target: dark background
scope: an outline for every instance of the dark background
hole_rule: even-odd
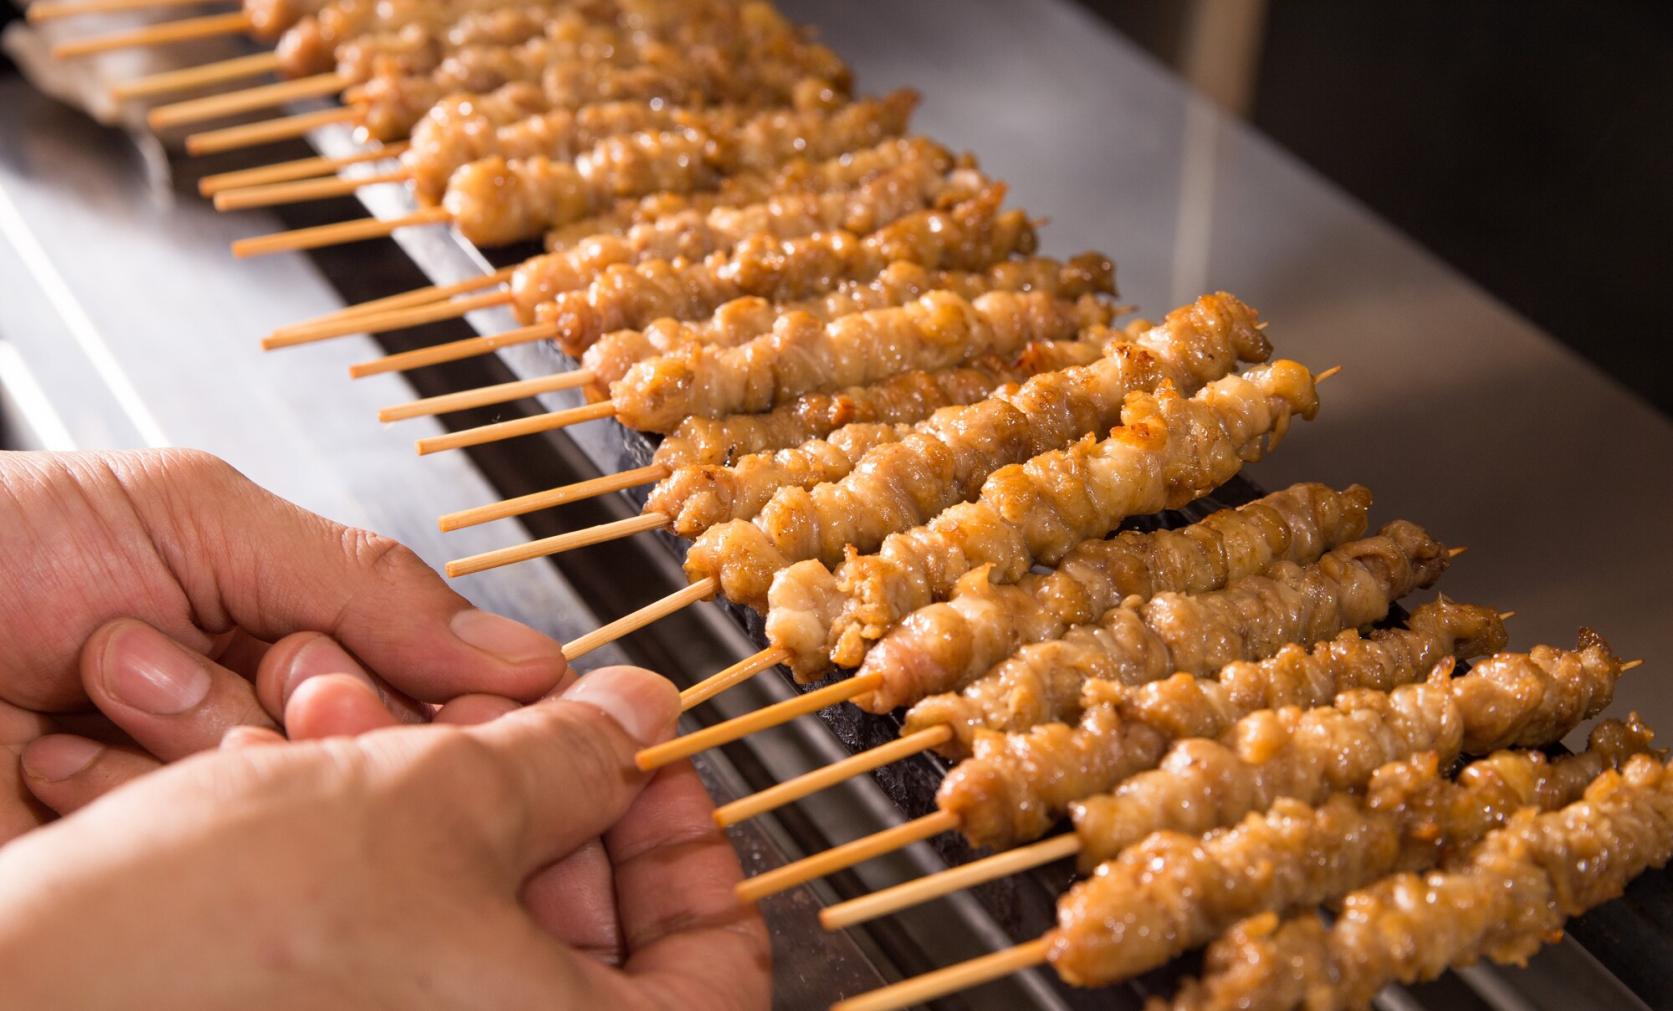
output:
[[[1275,0],[1266,7],[1247,114],[1254,125],[1500,298],[1667,412],[1673,412],[1673,377],[1665,367],[1673,319],[1663,313],[1673,274],[1673,3],[1600,0],[1549,2],[1406,0]],[[1178,63],[1188,26],[1180,0],[1082,0],[1166,63]]]
[[[1258,128],[1506,302],[1667,412],[1673,413],[1673,373],[1662,366],[1673,327],[1662,303],[1673,286],[1673,5],[1665,0],[1471,0],[1273,0],[1262,8],[1246,113]],[[1166,63],[1178,64],[1192,7],[1235,0],[1080,0]],[[0,0],[0,21],[14,14],[7,0]]]

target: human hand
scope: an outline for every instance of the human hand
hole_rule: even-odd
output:
[[[103,749],[63,735],[30,752],[46,772],[91,755],[102,763],[86,775],[109,786],[173,759],[215,746],[230,726],[272,727],[299,685],[320,674],[344,672],[361,680],[397,719],[424,720],[430,703],[473,692],[489,692],[527,701],[568,683],[560,645],[520,623],[476,610],[409,551],[389,539],[332,523],[264,492],[216,458],[192,451],[86,454],[0,453],[0,545],[14,576],[0,586],[0,746],[0,843],[43,822],[49,812],[31,801],[19,763],[26,745],[59,728],[80,731],[107,744]],[[92,702],[110,722],[50,715],[86,709]]]
[[[637,669],[614,667],[584,677],[564,695],[472,727],[398,727],[318,742],[232,749],[191,758],[131,784],[73,815],[0,847],[0,976],[20,1006],[342,1006],[678,1008],[682,1011],[766,1006],[769,986],[767,942],[761,922],[732,897],[741,873],[690,765],[670,766],[648,780],[632,763],[637,749],[668,737],[678,710],[677,694],[668,682]],[[608,887],[574,893],[564,879],[589,877],[602,866]],[[602,839],[590,860],[584,848],[596,836]],[[569,909],[553,901],[568,890]]]

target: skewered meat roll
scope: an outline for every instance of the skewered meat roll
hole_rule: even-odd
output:
[[[984,727],[951,705],[935,706],[933,699],[913,709],[907,731],[949,725],[957,734],[946,751],[968,757],[944,780],[937,795],[940,808],[956,813],[970,838],[1000,848],[1041,835],[1073,802],[1114,787],[1129,775],[1155,765],[1167,740],[1178,739],[1167,725],[1153,725],[1124,716],[1115,684],[1066,668],[1059,674],[1049,654],[1034,650],[1039,680],[1057,684],[1057,701],[1039,700],[1028,680],[1017,682],[1009,698],[1017,704],[1013,711],[1001,708],[1006,696],[987,694]],[[1425,676],[1433,667],[1403,666],[1420,658],[1393,649],[1360,653],[1371,669],[1355,666],[1298,686],[1285,705],[1305,708],[1327,704],[1341,694],[1382,676],[1394,678],[1393,688]],[[1290,599],[1287,616],[1273,619],[1242,618],[1246,626],[1307,622],[1312,630],[1328,633],[1351,624],[1352,609],[1334,609],[1335,624],[1324,618],[1308,621],[1306,600]],[[1263,577],[1248,577],[1201,599],[1223,614],[1241,602],[1246,614]],[[1373,620],[1384,615],[1398,592],[1412,589],[1412,567],[1383,574],[1394,577],[1381,597],[1381,609],[1358,611]],[[1209,704],[1203,703],[1189,714],[1220,736],[1253,711],[1223,711],[1223,723],[1215,727]],[[1256,645],[1259,637],[1233,631],[1250,658],[1275,656],[1274,647]],[[1450,641],[1456,649],[1502,642],[1502,630],[1495,614],[1490,622],[1500,633],[1477,641]],[[933,722],[955,714],[966,716],[966,724]],[[1460,616],[1472,628],[1480,621],[1478,612]],[[1277,677],[1282,666],[1265,663],[1263,671]],[[1079,697],[1070,700],[1066,684],[1079,685]],[[1238,618],[1221,623],[1235,630]]]
[[[1600,748],[1549,762],[1540,752],[1504,751],[1465,767],[1456,783],[1443,778],[1433,751],[1378,768],[1365,795],[1341,793],[1314,805],[1282,798],[1266,811],[1200,837],[1172,832],[1156,832],[1099,867],[1093,876],[1075,885],[1058,903],[1059,927],[1048,934],[1051,963],[1065,980],[1076,985],[1102,985],[1139,974],[1212,939],[1244,917],[1258,912],[1314,905],[1397,872],[1433,867],[1442,854],[1463,852],[1521,810],[1550,811],[1576,801],[1600,772],[1616,769],[1649,747],[1643,734],[1605,734]],[[1626,750],[1607,746],[1615,740],[1629,741]]]
[[[1468,674],[1453,679],[1445,663],[1426,682],[1402,686],[1387,693],[1359,689],[1341,695],[1328,708],[1264,710],[1243,719],[1217,740],[1191,739],[1177,743],[1157,769],[1130,778],[1113,792],[1072,805],[1075,830],[1085,844],[1080,859],[1087,870],[1152,832],[1164,830],[1199,833],[1230,824],[1284,796],[1317,804],[1336,791],[1360,789],[1379,765],[1431,749],[1447,762],[1459,754],[1486,754],[1500,748],[1549,744],[1603,709],[1612,698],[1622,665],[1598,635],[1583,629],[1577,649],[1540,646],[1525,654],[1501,653],[1476,663]]]
[[[658,483],[649,494],[644,509],[670,517],[671,527],[682,536],[694,538],[721,522],[752,519],[784,487],[810,488],[845,478],[876,448],[906,440],[925,426],[902,423],[854,423],[796,446],[746,455],[729,465],[683,466]],[[1094,340],[1048,342],[1036,347],[1025,372],[1054,363],[1070,368],[1076,361],[1095,360],[1100,353]]]
[[[710,132],[736,124],[758,106],[684,106],[627,99],[523,114],[541,103],[524,89],[509,88],[489,97],[463,93],[436,103],[412,129],[412,144],[402,160],[413,173],[417,195],[424,203],[439,203],[454,172],[464,165],[495,155],[508,159],[538,157],[573,159],[607,136],[693,129]],[[940,150],[930,141],[919,139],[912,142],[922,147]],[[500,122],[509,115],[518,117],[510,122]]]
[[[1122,413],[1124,425],[1102,441],[1090,436],[1071,447],[993,472],[977,501],[952,506],[926,525],[888,535],[876,555],[850,556],[835,574],[804,565],[782,578],[781,602],[820,635],[838,616],[829,587],[833,578],[847,597],[870,594],[875,599],[892,599],[899,614],[950,595],[960,578],[989,564],[994,581],[1015,582],[1034,564],[1055,564],[1079,541],[1111,532],[1127,517],[1179,507],[1231,478],[1243,463],[1271,450],[1295,413],[1311,418],[1318,406],[1310,372],[1295,362],[1282,361],[1213,382],[1188,400],[1165,384],[1157,395],[1131,394]],[[725,572],[746,590],[764,552],[733,555]],[[876,712],[895,705],[887,696],[860,700]],[[727,548],[747,550],[755,546],[747,541]],[[781,563],[758,575],[765,580]]]
[[[758,296],[744,296],[724,303],[703,321],[657,320],[639,330],[619,330],[607,334],[585,352],[580,361],[595,377],[588,390],[597,395],[608,395],[608,389],[638,363],[692,344],[735,346],[772,332],[780,317],[802,312],[823,323],[854,313],[899,306],[935,290],[947,290],[971,300],[989,291],[1044,292],[1059,300],[1074,301],[1091,294],[1114,294],[1114,265],[1099,253],[1084,253],[1065,263],[1045,258],[999,261],[980,271],[931,270],[910,261],[895,261],[871,279],[843,281],[829,292],[794,302],[776,304]],[[1053,342],[1058,346],[1036,350],[1031,359],[1018,361],[1028,375],[1095,361],[1104,345],[1095,333],[1074,342]]]
[[[735,414],[718,417],[689,417],[659,444],[654,461],[673,467],[701,464],[725,464],[751,453],[797,445],[832,432],[846,424],[861,422],[909,422],[923,419],[940,407],[980,401],[1006,383],[1023,381],[1029,374],[1002,359],[984,355],[954,369],[908,371],[871,386],[855,386],[832,393],[807,394],[784,403],[763,414]]]
[[[716,102],[757,105],[830,105],[838,103],[847,90],[848,70],[828,49],[804,42],[794,28],[779,19],[767,35],[752,35],[718,14],[730,8],[723,4],[694,14],[689,4],[674,4],[661,25],[615,30],[616,16],[602,10],[570,34],[544,33],[515,45],[463,46],[452,51],[438,64],[410,74],[399,59],[386,61],[379,73],[350,89],[345,97],[360,108],[367,131],[379,140],[405,136],[426,112],[453,93],[464,92],[498,97],[501,90],[518,89],[514,106],[525,115],[607,101],[631,100],[690,106]]]
[[[1046,453],[1025,464],[1002,467],[989,476],[976,502],[952,506],[919,531],[921,536],[979,530],[966,518],[973,512],[991,531],[996,520],[1023,544],[1010,561],[1019,570],[1000,577],[1016,580],[1035,560],[1051,563],[1067,552],[1075,540],[1056,546],[1056,537],[1031,544],[1028,538],[1068,509],[1078,521],[1106,532],[1127,517],[1187,502],[1229,478],[1239,460],[1236,453],[1258,454],[1260,437],[1285,424],[1293,409],[1310,415],[1316,406],[1310,373],[1295,363],[1282,362],[1218,380],[1186,400],[1164,383],[1161,394],[1131,393],[1121,413],[1127,426],[1102,443],[1089,438],[1069,450]],[[808,517],[799,513],[790,526],[788,511],[758,516],[755,523],[728,523],[705,532],[688,553],[686,571],[693,580],[714,576],[730,599],[763,609],[771,577],[789,563],[813,556],[819,548],[806,537]],[[911,495],[942,496],[941,488],[872,487],[863,482],[863,466],[848,483],[848,498],[883,522],[926,511]],[[1030,475],[1059,461],[1092,473],[1092,484],[1082,484],[1079,502],[1042,502],[1050,485],[1032,486]],[[783,598],[787,606],[803,609],[819,600],[811,595],[791,594]],[[1020,511],[1011,507],[1025,497],[1037,502]],[[972,568],[990,560],[966,554]],[[820,497],[804,497],[810,507],[819,508]],[[822,527],[833,530],[838,521],[819,519]],[[804,620],[829,620],[812,611]],[[992,293],[977,301],[998,299],[1005,293]],[[1053,534],[1068,534],[1069,526],[1059,525]],[[1087,528],[1076,541],[1100,531]],[[1186,439],[1188,429],[1201,436]]]
[[[1147,599],[1161,592],[1201,593],[1224,588],[1231,581],[1256,574],[1277,559],[1308,565],[1326,551],[1364,534],[1372,495],[1357,484],[1340,493],[1319,484],[1299,484],[1236,509],[1226,509],[1177,530],[1126,531],[1113,538],[1093,537],[1078,544],[1050,572],[1025,574],[1017,584],[993,584],[984,569],[961,578],[948,601],[931,604],[906,616],[883,636],[869,654],[871,669],[913,668],[928,665],[940,669],[923,679],[938,683],[966,683],[1028,644],[1059,638],[1072,626],[1090,623],[1129,597]],[[844,638],[832,653],[839,664],[852,667]]]
[[[783,240],[763,234],[744,237],[731,249],[692,263],[657,259],[607,266],[583,289],[559,292],[535,309],[536,319],[554,324],[560,346],[577,357],[608,331],[646,325],[659,318],[691,319],[707,315],[726,302],[745,295],[759,295],[776,301],[810,296],[833,288],[844,279],[872,279],[893,261],[910,260],[931,269],[977,270],[1017,253],[1033,252],[1034,236],[1025,214],[1002,211],[1003,187],[992,187],[945,210],[927,209],[909,213],[862,237],[836,229]],[[636,411],[650,411],[632,369],[612,390],[612,398],[639,405]],[[1094,300],[1078,310],[1086,325],[1109,321],[1114,309]],[[666,410],[640,420],[667,425]],[[667,383],[666,370],[652,369],[651,382]],[[813,317],[793,316],[790,321],[818,325]]]
[[[865,234],[911,213],[973,196],[987,181],[972,169],[954,167],[950,156],[933,144],[911,140],[894,140],[816,164],[814,171],[800,168],[771,175],[772,193],[756,194],[736,185],[723,195],[717,191],[704,208],[690,202],[610,231],[591,235],[525,261],[512,274],[513,309],[525,324],[535,319],[535,307],[563,292],[584,288],[606,266],[656,258],[697,260],[758,234],[790,239],[826,230],[856,228]],[[740,204],[733,197],[749,198]]]
[[[1178,672],[1204,677],[1235,661],[1270,657],[1287,643],[1316,641],[1384,618],[1395,600],[1437,580],[1448,564],[1447,548],[1413,523],[1394,520],[1374,536],[1340,545],[1309,566],[1279,560],[1259,574],[1243,577],[1214,592],[1199,594],[1161,593],[1147,600],[1132,599],[1108,611],[1094,624],[1075,626],[1060,638],[1027,645],[968,684],[929,681],[933,667],[889,668],[886,701],[916,701],[906,720],[908,731],[936,725],[950,725],[961,742],[977,729],[1022,730],[1044,722],[1075,720],[1086,682],[1100,680],[1138,686]]]
[[[613,200],[665,191],[678,192],[714,189],[723,176],[765,172],[794,158],[827,159],[847,151],[870,147],[903,132],[917,98],[914,92],[901,91],[881,100],[860,101],[832,110],[768,110],[731,122],[713,124],[715,133],[695,128],[607,136],[573,160],[538,157],[508,160],[496,154],[462,166],[452,174],[442,203],[467,236],[488,245],[538,236],[542,231],[607,209]]]
[[[1151,1011],[1276,1011],[1302,1006],[1314,1011],[1368,1008],[1374,995],[1390,982],[1413,983],[1436,978],[1450,966],[1466,966],[1484,957],[1517,965],[1560,934],[1564,921],[1619,895],[1632,877],[1673,857],[1673,771],[1646,754],[1629,759],[1620,772],[1602,771],[1577,802],[1547,814],[1525,808],[1466,854],[1427,874],[1401,873],[1345,896],[1333,926],[1313,912],[1283,920],[1269,913],[1243,922],[1208,949],[1203,980],[1187,984],[1173,1001],[1153,1000]]]

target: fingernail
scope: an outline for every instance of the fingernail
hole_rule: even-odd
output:
[[[328,636],[322,634],[312,638],[299,647],[291,660],[283,678],[281,704],[288,701],[298,686],[310,678],[328,674],[346,674],[363,681],[369,686],[374,683],[351,655]]]
[[[40,738],[30,743],[24,750],[21,761],[26,775],[39,781],[54,782],[70,778],[90,766],[104,748],[95,741],[72,735],[58,734]]]
[[[561,655],[561,646],[553,640],[521,622],[492,613],[475,609],[467,609],[454,615],[450,622],[451,631],[458,639],[507,663],[516,664],[534,660],[545,660]]]
[[[149,626],[136,623],[124,627],[114,635],[104,655],[104,675],[106,687],[117,699],[139,710],[156,715],[177,715],[194,707],[206,697],[211,686],[211,677],[201,660]]]
[[[562,696],[565,701],[583,703],[602,710],[636,741],[644,745],[655,744],[670,735],[679,711],[679,695],[671,682],[653,672],[641,668],[621,666],[602,668],[580,677]]]

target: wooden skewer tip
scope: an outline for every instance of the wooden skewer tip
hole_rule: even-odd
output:
[[[774,666],[786,662],[790,657],[789,651],[779,646],[770,646],[681,691],[681,712],[686,711]]]
[[[564,645],[562,651],[566,660],[573,661],[589,652],[713,595],[715,588],[714,579],[704,579],[685,587],[623,617],[611,622]]]
[[[792,719],[872,691],[883,683],[883,674],[871,674],[847,679],[802,695],[642,750],[635,757],[636,765],[643,771],[649,771],[700,752],[785,723]]]
[[[1043,964],[1048,960],[1048,942],[1043,938],[916,977],[833,1004],[830,1011],[899,1011]]]
[[[740,903],[749,904],[808,881],[825,876],[957,828],[959,819],[952,812],[938,811],[889,829],[832,848],[822,853],[779,867],[743,881],[734,890]]]
[[[1641,666],[1646,662],[1641,658],[1624,662],[1620,667],[1620,672],[1624,673],[1635,669]]]
[[[1449,559],[1455,558],[1464,554],[1469,550],[1468,547],[1462,546],[1458,546],[1449,549],[1447,554]]]
[[[1074,833],[1070,832],[1028,845],[1001,852],[985,858],[825,908],[819,914],[820,923],[828,931],[843,929],[931,901],[980,884],[1012,875],[1075,855],[1081,848],[1080,838]]]
[[[651,513],[593,527],[474,555],[448,562],[444,568],[450,577],[458,577],[505,565],[547,556],[663,527],[669,522],[663,514]]]
[[[1314,381],[1316,385],[1324,382],[1341,372],[1344,366],[1337,365],[1326,369],[1316,375]]]
[[[767,812],[888,764],[944,743],[952,737],[952,730],[944,725],[923,730],[846,758],[720,807],[713,814],[718,827],[724,828]]]

